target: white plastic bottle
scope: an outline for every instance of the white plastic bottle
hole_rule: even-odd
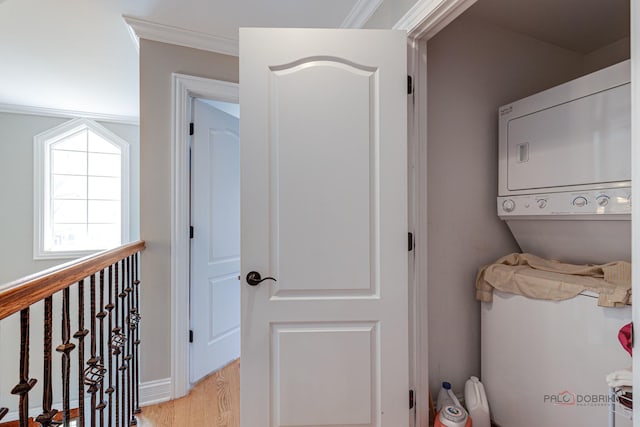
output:
[[[466,381],[465,386],[464,398],[468,413],[473,421],[473,427],[491,427],[489,408],[487,399],[484,387],[477,377],[472,376],[471,378]]]
[[[449,405],[454,406],[455,402],[451,398],[451,394],[453,394],[451,391],[451,384],[448,382],[443,382],[440,390],[437,397],[436,412],[440,411],[444,406]]]

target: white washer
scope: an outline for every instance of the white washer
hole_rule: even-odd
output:
[[[500,427],[578,426],[583,427],[599,427],[607,425],[608,407],[608,388],[605,378],[609,372],[631,367],[631,357],[622,347],[617,338],[619,329],[631,321],[631,307],[605,308],[597,306],[597,298],[592,294],[557,302],[531,299],[523,296],[494,292],[493,303],[482,303],[481,316],[481,380],[485,387],[492,417]],[[618,415],[616,427],[630,427],[632,422]]]

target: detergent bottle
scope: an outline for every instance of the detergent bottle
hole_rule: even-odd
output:
[[[465,409],[460,406],[446,405],[437,413],[434,425],[434,427],[472,427],[472,421],[469,417]]]
[[[436,407],[437,411],[434,427],[471,427],[472,422],[467,413],[451,389],[451,385],[447,382],[443,382],[442,387],[438,395]]]
[[[487,398],[484,387],[477,377],[473,376],[465,382],[465,402],[468,412],[474,423],[475,427],[491,427],[489,408]]]

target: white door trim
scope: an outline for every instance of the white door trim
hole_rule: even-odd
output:
[[[189,377],[189,282],[190,275],[189,262],[190,241],[189,236],[190,217],[189,210],[189,182],[190,178],[189,165],[189,124],[191,120],[191,98],[203,98],[235,103],[239,103],[239,87],[237,83],[228,82],[173,73],[172,78],[172,163],[171,218],[171,359],[172,399],[186,395],[190,388]]]
[[[406,30],[410,38],[427,40],[432,37],[456,18],[478,0],[418,0],[392,28],[395,29]]]
[[[413,270],[410,274],[410,291],[413,314],[410,324],[411,331],[410,349],[412,353],[411,374],[412,385],[415,389],[415,427],[429,427],[429,373],[427,288],[428,284],[427,231],[427,123],[425,119],[427,115],[427,41],[445,27],[477,1],[475,0],[419,0],[392,28],[406,30],[409,37],[408,72],[413,78],[414,89],[413,98],[409,103],[408,118],[408,151],[413,164],[409,164],[410,200],[410,219],[409,226],[414,234]]]

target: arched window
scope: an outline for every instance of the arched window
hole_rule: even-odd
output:
[[[34,137],[34,187],[35,221],[34,258],[65,258],[85,255],[91,252],[116,247],[129,240],[129,143],[94,121],[83,119],[74,119]]]

